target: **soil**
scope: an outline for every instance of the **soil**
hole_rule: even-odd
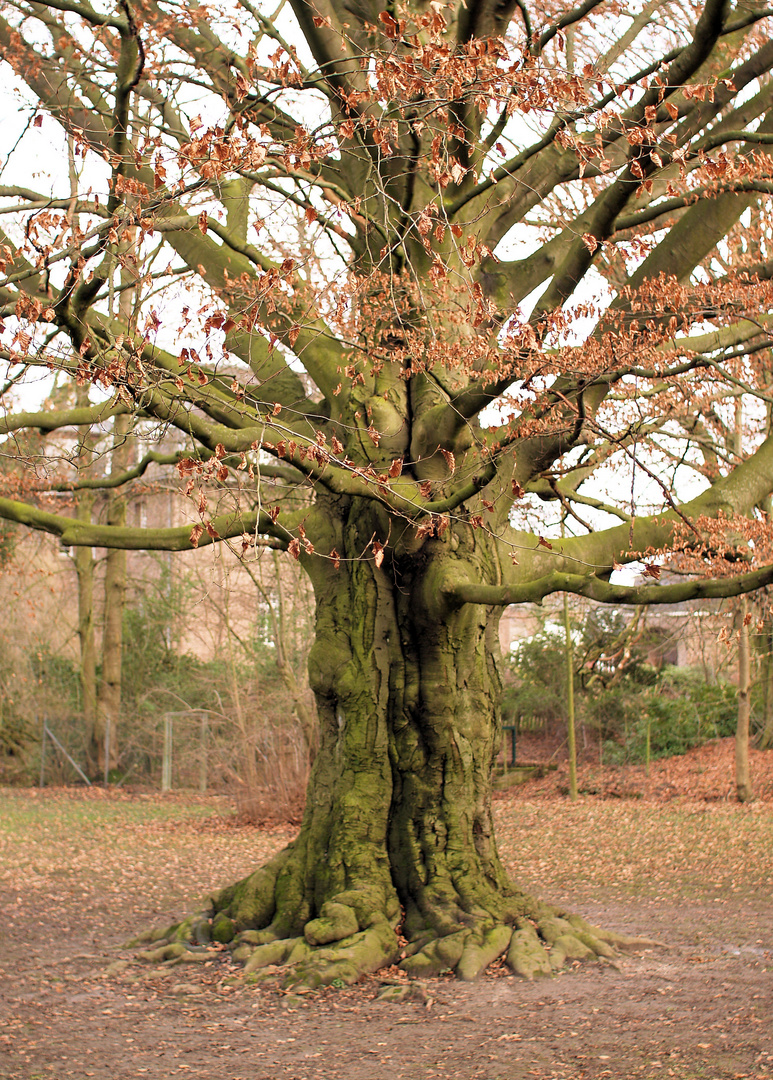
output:
[[[0,875],[0,1080],[187,1077],[214,1080],[394,1080],[675,1077],[679,1080],[773,1079],[773,752],[758,757],[753,766],[761,800],[741,808],[727,799],[733,748],[726,742],[711,745],[647,776],[632,772],[595,774],[600,791],[572,804],[562,796],[563,769],[497,798],[496,815],[503,855],[518,879],[545,897],[613,930],[660,939],[666,946],[623,957],[614,964],[579,965],[549,981],[526,983],[497,968],[473,985],[446,978],[415,986],[412,999],[395,1004],[375,1000],[385,976],[369,978],[352,988],[289,995],[247,985],[237,977],[225,950],[207,964],[160,968],[140,965],[122,943],[140,927],[184,914],[203,881],[216,885],[246,871],[286,842],[290,829],[234,825],[222,800],[74,791],[1,791]],[[695,799],[695,778],[705,784],[700,801]]]

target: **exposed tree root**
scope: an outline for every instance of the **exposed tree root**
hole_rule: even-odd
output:
[[[279,983],[284,989],[348,984],[396,963],[413,980],[424,980],[452,970],[461,980],[474,981],[501,956],[513,974],[528,979],[551,977],[572,961],[611,961],[622,951],[635,951],[660,945],[647,939],[629,938],[591,925],[579,918],[535,902],[531,913],[515,917],[512,926],[479,910],[467,920],[469,924],[450,928],[446,917],[437,920],[449,933],[427,928],[415,932],[407,945],[400,935],[402,912],[369,909],[367,892],[344,894],[322,904],[317,917],[303,920],[309,906],[298,900],[293,910],[277,906],[277,880],[282,864],[281,858],[213,898],[209,910],[162,931],[149,931],[131,944],[149,943],[153,946],[138,955],[142,961],[170,965],[199,962],[212,958],[214,945],[227,945],[250,981]]]

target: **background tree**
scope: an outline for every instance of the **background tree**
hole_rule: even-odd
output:
[[[735,759],[736,793],[738,800],[742,802],[749,801],[753,795],[749,764],[750,692],[751,682],[750,661],[749,625],[751,618],[747,601],[743,598],[736,614],[735,622],[738,632],[738,688],[739,698],[735,745]]]
[[[56,149],[70,131],[84,162],[76,225],[63,181],[34,185],[17,148],[6,168],[2,286],[9,393],[38,368],[53,367],[93,386],[92,404],[60,412],[8,414],[1,430],[148,419],[179,429],[190,447],[178,466],[197,516],[193,529],[93,525],[57,512],[44,497],[50,478],[36,476],[0,501],[0,515],[83,546],[173,549],[220,541],[255,559],[264,548],[287,549],[309,574],[315,592],[317,637],[308,664],[322,729],[300,836],[271,863],[213,897],[210,915],[174,933],[227,940],[252,927],[253,964],[288,962],[287,983],[349,980],[398,958],[398,925],[410,942],[403,967],[420,975],[450,967],[469,979],[505,949],[517,971],[609,950],[602,935],[539,904],[509,881],[498,859],[490,812],[490,772],[499,741],[497,627],[500,607],[565,590],[607,602],[640,604],[743,593],[773,579],[767,521],[757,510],[773,488],[773,448],[763,407],[769,395],[770,221],[773,41],[766,8],[717,0],[628,10],[602,0],[532,10],[525,2],[407,3],[393,7],[293,0],[270,16],[249,0],[204,5],[156,0],[5,0],[0,6],[0,43],[28,116],[18,147]],[[610,580],[617,568],[643,560],[653,584],[633,587]],[[143,317],[128,327],[115,304],[128,275]],[[745,445],[732,452],[733,401],[744,397]],[[130,482],[155,464],[147,454],[109,483]],[[686,577],[673,585],[656,584],[664,559]],[[556,537],[560,514],[576,535]]]
[[[757,734],[757,745],[759,749],[773,749],[773,629],[767,604],[767,596],[763,596],[763,612],[757,626],[757,632],[754,637],[755,650],[758,664],[757,703],[759,718],[759,730]]]

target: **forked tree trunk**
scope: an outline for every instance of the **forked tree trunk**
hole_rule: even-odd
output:
[[[512,966],[525,974],[548,973],[568,957],[607,955],[610,947],[582,921],[571,923],[522,892],[509,880],[496,852],[491,809],[491,774],[501,735],[498,701],[498,611],[470,605],[444,611],[440,579],[452,560],[468,560],[491,581],[497,567],[483,537],[465,552],[455,536],[415,557],[377,567],[374,560],[361,557],[375,529],[366,511],[356,505],[332,542],[343,558],[339,569],[316,559],[312,567],[317,604],[316,639],[308,665],[318,707],[322,739],[310,779],[305,813],[299,837],[269,864],[213,898],[210,920],[189,921],[172,930],[177,941],[212,935],[219,941],[240,941],[236,953],[252,970],[279,963],[289,964],[285,985],[347,982],[399,959],[409,973],[425,977],[453,967],[462,978],[474,978],[490,962],[508,949]],[[400,926],[410,945],[402,957],[395,930]]]

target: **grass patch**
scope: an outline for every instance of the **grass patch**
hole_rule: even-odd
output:
[[[19,893],[35,890],[57,902],[57,892],[63,889],[87,909],[92,905],[110,906],[110,896],[131,901],[141,923],[160,909],[185,914],[190,905],[197,905],[212,890],[248,873],[291,839],[291,830],[277,830],[264,836],[249,828],[235,829],[219,816],[231,808],[222,799],[193,796],[128,795],[78,789],[36,790],[0,789],[0,886]]]

